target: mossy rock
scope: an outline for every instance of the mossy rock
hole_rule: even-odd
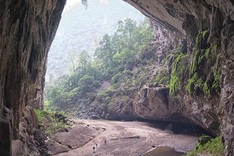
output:
[[[192,57],[189,69],[189,78],[188,80],[185,88],[189,95],[198,95],[202,93],[206,96],[209,97],[219,92],[219,82],[221,74],[220,65],[220,59],[219,55],[217,51],[217,46],[212,44],[207,43],[208,41],[209,31],[204,31],[199,34],[196,39],[195,45],[193,50]]]
[[[209,32],[207,29],[206,31],[199,33],[196,39],[195,44],[193,50],[190,54],[186,54],[182,53],[181,45],[171,54],[169,59],[171,63],[170,86],[169,84],[170,92],[170,96],[176,96],[178,90],[186,90],[189,95],[193,96],[197,96],[201,94],[205,95],[207,97],[211,97],[216,94],[217,96],[220,91],[220,86],[219,82],[221,74],[220,65],[220,56],[217,50],[217,46],[209,43]]]
[[[152,83],[156,83],[155,82],[159,84],[161,84],[168,85],[170,80],[170,77],[167,69],[165,68],[161,68],[163,69],[159,70],[157,75],[153,77],[155,78],[154,79]]]
[[[181,90],[183,85],[183,83],[186,78],[187,68],[188,55],[187,54],[179,53],[175,58],[172,64],[172,68],[171,72],[170,83],[169,85],[170,91],[169,90],[170,95],[174,96],[180,88]]]

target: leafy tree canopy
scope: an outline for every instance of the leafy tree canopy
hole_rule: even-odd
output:
[[[102,40],[100,42],[98,47],[95,51],[94,56],[94,60],[89,56],[87,51],[82,51],[77,59],[72,59],[74,64],[72,72],[68,75],[65,75],[58,80],[53,84],[47,85],[46,92],[46,99],[48,104],[50,108],[63,108],[66,106],[69,110],[69,106],[82,103],[88,99],[90,99],[92,94],[97,94],[99,88],[103,81],[107,81],[111,82],[115,85],[123,76],[123,72],[130,69],[135,60],[137,55],[141,52],[142,49],[152,37],[152,30],[149,23],[145,22],[139,25],[134,21],[130,19],[126,19],[126,20],[118,22],[118,27],[115,33],[111,35],[107,34],[103,36]]]

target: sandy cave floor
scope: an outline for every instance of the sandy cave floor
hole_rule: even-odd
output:
[[[148,151],[156,147],[163,146],[167,146],[177,149],[175,150],[186,152],[193,149],[198,137],[181,134],[173,134],[154,127],[152,124],[144,122],[136,122],[118,121],[96,120],[89,120],[75,119],[73,127],[67,131],[69,132],[62,132],[55,134],[51,136],[48,142],[48,147],[51,154],[55,156],[137,156],[142,155]]]

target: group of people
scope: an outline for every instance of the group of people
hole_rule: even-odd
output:
[[[93,151],[94,153],[97,149],[97,143],[95,144],[96,146],[93,146]],[[104,140],[105,144],[107,143],[106,139],[105,142]]]

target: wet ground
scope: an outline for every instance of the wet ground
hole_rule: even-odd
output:
[[[167,146],[161,146],[159,147],[158,147],[154,149],[151,150],[145,154],[143,155],[146,156],[182,156],[186,154],[183,152],[176,151],[175,149]]]

